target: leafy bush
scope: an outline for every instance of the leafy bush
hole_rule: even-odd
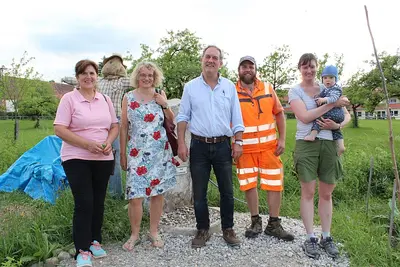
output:
[[[368,188],[368,181],[369,177],[371,156],[369,153],[362,151],[348,151],[343,157],[344,172],[345,172],[344,178],[340,181],[334,193],[334,198],[342,200],[347,200],[354,199],[354,197],[361,197],[366,196]],[[393,168],[390,153],[382,148],[376,148],[375,152],[373,156],[374,162],[373,169],[373,173],[371,181],[371,195],[384,199],[391,198],[394,178]]]
[[[14,258],[10,257],[6,257],[6,259],[2,264],[1,262],[1,267],[19,267],[23,265],[22,260],[15,260]]]

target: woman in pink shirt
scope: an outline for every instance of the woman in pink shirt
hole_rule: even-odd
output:
[[[63,140],[61,151],[62,164],[72,191],[75,203],[73,221],[73,238],[76,250],[77,267],[84,266],[92,266],[91,258],[105,257],[106,253],[101,247],[101,231],[103,220],[105,196],[109,178],[112,172],[114,158],[111,145],[118,135],[119,128],[114,108],[110,99],[96,91],[96,85],[98,74],[98,67],[95,62],[88,60],[81,60],[75,65],[75,70],[78,86],[71,92],[65,94],[60,101],[54,123],[55,134]]]

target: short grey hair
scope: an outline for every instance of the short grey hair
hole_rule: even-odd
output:
[[[202,53],[202,56],[203,58],[206,52],[209,48],[214,48],[218,50],[220,54],[220,58],[218,59],[222,60],[223,58],[223,53],[221,49],[215,45],[209,45],[205,47]]]

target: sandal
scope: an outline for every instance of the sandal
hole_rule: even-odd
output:
[[[122,247],[124,251],[125,251],[129,252],[133,250],[136,245],[140,243],[140,242],[139,238],[135,239],[131,237],[125,242],[125,243]]]
[[[159,237],[158,233],[156,237],[154,237],[150,234],[148,234],[148,238],[151,243],[153,247],[160,248],[162,248],[164,245],[164,243],[160,236]]]

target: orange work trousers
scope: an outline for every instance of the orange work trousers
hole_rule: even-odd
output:
[[[258,183],[258,177],[260,177],[260,186],[262,190],[275,191],[283,191],[283,165],[281,160],[279,156],[274,155],[275,150],[267,150],[262,152],[254,153],[244,153],[239,159],[236,164],[237,170],[237,174],[239,181],[241,191],[246,191],[253,188],[256,188]]]

